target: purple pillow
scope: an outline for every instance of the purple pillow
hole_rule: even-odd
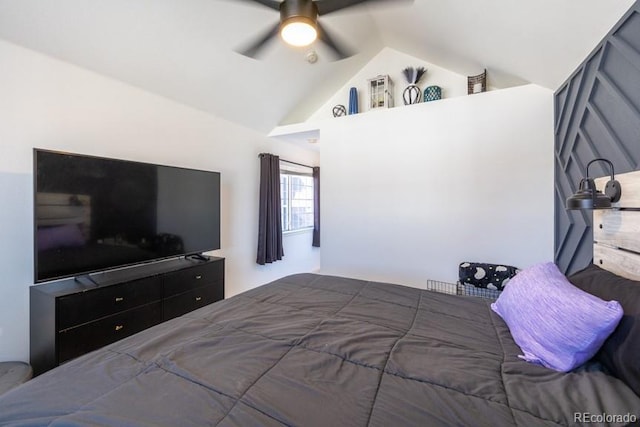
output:
[[[605,301],[581,290],[571,284],[554,263],[544,263],[527,268],[516,275],[491,307],[506,322],[515,341],[520,347],[524,354],[521,358],[561,372],[567,372],[579,366],[591,358],[599,349],[618,324],[623,314],[623,309],[617,301]]]

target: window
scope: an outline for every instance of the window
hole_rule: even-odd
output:
[[[314,196],[313,179],[310,169],[296,166],[281,162],[280,166],[281,204],[282,228],[284,232],[313,228],[314,224]]]

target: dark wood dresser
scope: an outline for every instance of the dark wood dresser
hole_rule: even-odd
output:
[[[203,259],[183,258],[159,262],[97,275],[96,283],[84,283],[73,278],[30,287],[30,361],[34,371],[34,375],[38,375],[66,361],[170,319],[181,315],[224,298],[224,258],[207,257]]]

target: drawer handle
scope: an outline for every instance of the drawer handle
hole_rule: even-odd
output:
[[[124,298],[122,297],[115,297],[115,302],[120,302],[124,301]]]
[[[199,280],[203,277],[200,275],[199,275],[195,276],[196,281],[197,280]]]
[[[119,331],[123,329],[124,327],[124,325],[116,325],[115,327],[115,331]]]
[[[198,297],[200,296],[196,297],[195,296],[195,301],[201,301],[202,299],[202,297]]]

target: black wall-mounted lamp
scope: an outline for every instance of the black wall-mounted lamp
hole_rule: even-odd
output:
[[[590,161],[587,166],[586,173],[586,178],[581,179],[578,191],[566,200],[566,210],[581,209],[606,209],[611,208],[611,204],[620,200],[621,194],[621,186],[619,182],[614,179],[614,169],[613,165],[609,160],[601,158],[597,158]],[[606,183],[604,193],[598,190],[593,179],[589,177],[589,166],[598,161],[606,162],[609,166],[611,175],[611,179]]]

